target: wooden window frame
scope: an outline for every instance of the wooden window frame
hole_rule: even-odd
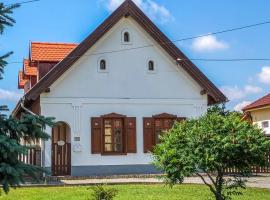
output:
[[[154,140],[153,142],[154,146],[158,144],[156,140],[156,130],[157,132],[156,122],[157,120],[161,120],[163,124],[164,127],[164,120],[172,120],[172,124],[173,123],[177,120],[177,115],[174,115],[166,113],[161,113],[163,114],[154,115],[152,116],[153,120],[153,133],[154,135],[153,140]],[[162,129],[162,132],[166,130]],[[163,126],[162,128],[164,128]],[[173,124],[172,125],[173,127]]]
[[[149,118],[145,117],[144,119],[151,119],[152,127],[152,141],[151,141],[153,146],[150,149],[146,150],[145,143],[144,144],[144,153],[149,153],[149,151],[151,152],[153,147],[159,143],[156,142],[156,120],[163,120],[163,121],[167,119],[168,120],[173,120],[173,122],[178,121],[186,120],[186,118],[184,117],[179,117],[176,115],[174,115],[166,113],[160,113],[162,114],[154,115]],[[143,131],[146,131],[145,130],[145,123],[144,126]],[[144,142],[145,142],[145,138],[144,137]],[[145,132],[143,134],[144,136]],[[164,125],[164,122],[163,123]]]
[[[115,113],[110,113],[112,114],[102,115],[101,118],[101,155],[105,156],[114,155],[127,155],[127,144],[126,129],[125,118],[126,120],[127,116]],[[114,120],[116,119],[121,119],[123,124],[122,142],[123,148],[123,152],[106,152],[105,149],[105,129],[104,124],[105,120]]]

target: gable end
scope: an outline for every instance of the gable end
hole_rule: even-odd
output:
[[[82,56],[106,33],[123,17],[131,17],[153,38],[173,59],[179,63],[178,67],[181,67],[202,87],[206,94],[213,100],[209,102],[210,105],[227,101],[226,96],[204,75],[183,53],[168,39],[148,17],[140,10],[132,0],[126,0],[123,4],[110,15],[102,24],[79,45],[65,58],[49,71],[47,75],[40,80],[30,91],[25,94],[26,100],[34,100],[38,98],[40,94],[48,88],[65,72]]]

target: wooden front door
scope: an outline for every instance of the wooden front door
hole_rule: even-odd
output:
[[[64,176],[71,175],[71,154],[70,133],[70,129],[68,125],[62,122],[59,122],[53,127],[52,132],[52,175],[55,176]]]

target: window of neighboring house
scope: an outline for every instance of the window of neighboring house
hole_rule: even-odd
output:
[[[269,122],[267,121],[263,121],[262,124],[262,128],[269,128]]]
[[[101,61],[100,59],[100,65],[99,69],[102,70],[106,71],[105,70],[107,69],[106,62],[103,58]]]
[[[104,152],[107,153],[124,153],[123,142],[123,119],[118,118],[120,119],[115,118],[117,119],[104,119],[104,142],[103,140],[104,148]]]

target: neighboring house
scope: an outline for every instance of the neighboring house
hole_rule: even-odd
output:
[[[259,99],[243,108],[244,116],[244,118],[257,125],[264,130],[267,135],[270,136],[270,94],[267,94],[267,95]]]
[[[19,75],[19,87],[24,88],[26,93],[13,112],[14,115],[19,117],[26,107],[37,114],[55,117],[58,123],[52,128],[47,128],[48,133],[52,136],[50,140],[41,145],[43,150],[42,166],[50,169],[53,175],[71,175],[75,176],[119,174],[152,173],[157,172],[151,164],[151,151],[154,145],[159,142],[159,135],[162,131],[170,128],[175,120],[181,121],[187,118],[196,118],[205,113],[208,105],[218,104],[227,100],[223,94],[152,22],[131,0],[127,0],[114,12],[91,34],[80,45],[70,44],[38,43],[31,43],[29,60],[25,60],[24,69]]]

